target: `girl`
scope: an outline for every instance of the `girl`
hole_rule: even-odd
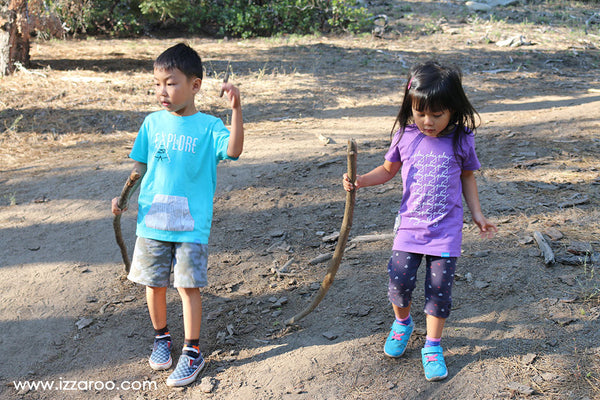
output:
[[[465,95],[461,82],[462,77],[459,70],[428,62],[411,70],[404,94],[404,99],[392,130],[393,140],[382,165],[363,175],[358,175],[352,183],[344,173],[343,184],[346,191],[385,183],[394,177],[401,168],[403,191],[392,255],[388,265],[389,280],[388,293],[396,317],[384,347],[385,354],[391,357],[402,357],[415,326],[410,315],[412,293],[416,285],[416,273],[422,259],[426,260],[425,303],[427,334],[425,346],[422,350],[422,361],[426,379],[432,381],[444,379],[448,374],[440,344],[444,323],[451,310],[451,292],[456,262],[461,250],[463,215],[462,194],[482,237],[491,238],[497,230],[496,226],[485,218],[481,210],[474,172],[481,167],[474,149],[475,111]]]

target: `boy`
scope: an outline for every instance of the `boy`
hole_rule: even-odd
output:
[[[207,246],[213,211],[213,197],[216,185],[216,170],[219,160],[236,159],[242,154],[244,137],[240,93],[231,83],[223,83],[222,88],[227,94],[232,110],[231,134],[219,118],[198,112],[195,106],[195,96],[200,90],[203,72],[201,59],[196,52],[186,44],[180,43],[164,51],[154,62],[154,77],[157,99],[163,110],[152,113],[145,118],[129,156],[135,161],[134,169],[142,174],[138,204],[137,238],[128,279],[145,286],[148,309],[155,332],[154,346],[149,362],[152,369],[166,370],[172,366],[171,352],[172,342],[167,326],[167,311],[166,292],[173,266],[174,282],[182,301],[185,342],[177,366],[166,382],[168,386],[183,386],[193,382],[204,366],[204,360],[199,349],[202,308],[200,288],[207,285]],[[116,197],[112,202],[112,212],[117,215],[126,210],[119,210]]]

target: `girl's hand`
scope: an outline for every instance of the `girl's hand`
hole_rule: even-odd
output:
[[[123,212],[127,210],[127,208],[126,208],[122,210],[118,207],[118,202],[119,198],[117,197],[116,197],[112,199],[111,206],[111,210],[114,215],[119,215],[123,213]]]
[[[350,181],[349,177],[348,177],[347,173],[344,173],[343,176],[343,186],[346,191],[350,192],[350,191],[358,189],[358,174],[356,180],[354,183]]]
[[[489,221],[483,216],[473,216],[473,220],[480,229],[480,237],[486,239],[490,239],[495,236],[498,230],[496,225]]]

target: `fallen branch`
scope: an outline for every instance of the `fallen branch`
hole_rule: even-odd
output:
[[[357,236],[350,240],[350,243],[366,243],[375,241],[386,240],[394,239],[395,235],[392,233],[388,233],[390,234],[374,234]]]
[[[337,244],[326,275],[316,295],[308,307],[285,322],[286,326],[297,322],[314,310],[324,297],[333,282],[341,261],[352,225],[356,191],[354,188],[352,191],[346,192],[346,202],[344,215]],[[356,169],[357,147],[355,140],[349,140],[347,155],[348,160],[347,173],[351,182],[354,182],[356,178]]]
[[[120,249],[125,268],[126,275],[128,274],[131,266],[131,262],[127,253],[127,248],[123,240],[120,221],[121,219],[121,215],[114,215],[113,226],[117,243]],[[137,170],[133,170],[127,180],[123,188],[120,196],[118,200],[118,205],[119,209],[124,210],[127,206],[132,189],[141,176],[141,175]]]
[[[546,240],[543,236],[539,231],[534,231],[533,235],[538,245],[544,256],[544,264],[549,265],[555,263],[555,257],[553,252],[550,246]]]
[[[575,206],[589,203],[589,198],[587,195],[583,195],[583,196],[575,198],[572,198],[564,202],[558,204],[559,208],[575,207]]]

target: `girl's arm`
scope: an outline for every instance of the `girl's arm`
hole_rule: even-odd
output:
[[[227,155],[232,158],[238,158],[241,154],[243,150],[244,134],[240,92],[238,88],[230,83],[222,83],[222,89],[227,93],[232,109],[232,116],[230,134],[229,142],[227,151]]]
[[[351,182],[345,173],[343,177],[343,185],[345,190],[348,191],[362,187],[372,186],[382,184],[387,182],[393,178],[401,168],[401,162],[391,162],[385,159],[384,164],[363,175],[357,175],[355,182]]]
[[[130,193],[133,193],[139,186],[147,170],[147,164],[139,162],[140,161],[135,161],[134,166],[132,171],[137,171],[140,175],[140,177],[132,188]],[[112,198],[111,206],[111,210],[113,214],[118,215],[127,210],[127,208],[122,210],[118,207],[118,203],[119,197]]]
[[[480,229],[480,235],[485,238],[492,238],[497,231],[497,226],[486,219],[481,210],[476,181],[473,171],[463,170],[461,174],[462,188],[463,195],[472,216],[473,220]]]

